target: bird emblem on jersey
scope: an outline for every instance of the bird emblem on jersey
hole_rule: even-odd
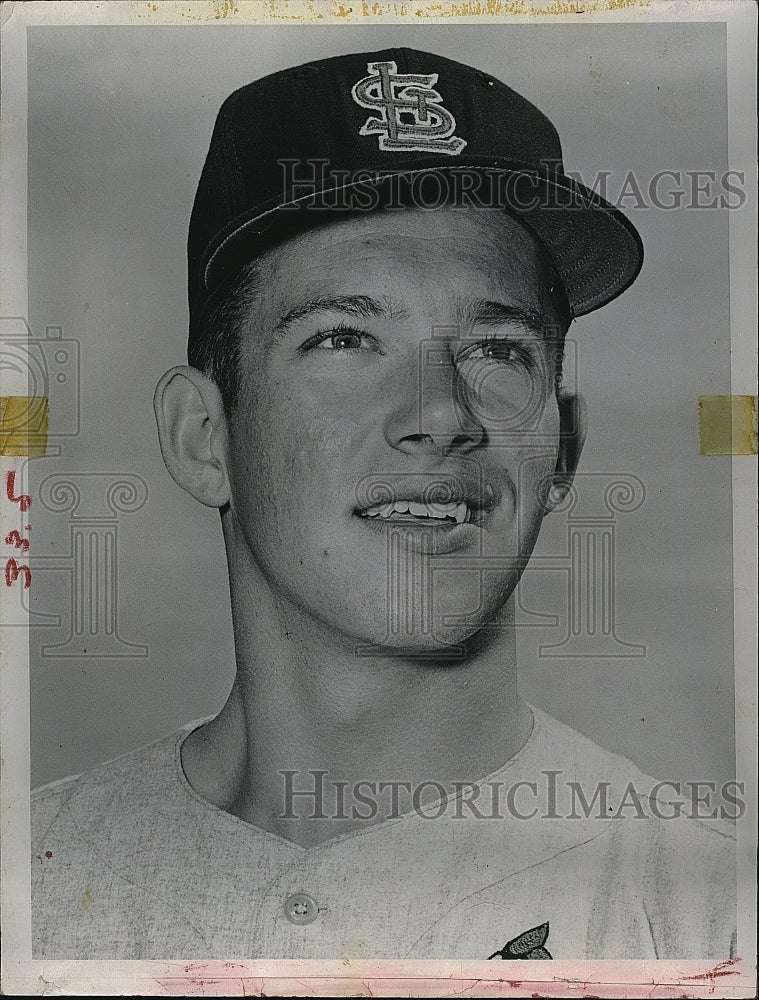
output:
[[[545,946],[549,931],[549,923],[545,922],[521,934],[509,941],[499,950],[490,955],[489,959],[499,958],[505,960],[545,960],[554,958]]]

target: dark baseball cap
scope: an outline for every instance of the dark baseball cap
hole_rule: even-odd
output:
[[[441,56],[408,48],[336,56],[277,72],[236,90],[220,108],[199,183],[189,228],[188,249],[191,340],[203,334],[198,320],[208,299],[231,279],[243,264],[301,225],[325,224],[341,213],[417,204],[435,208],[435,197],[506,210],[524,224],[551,255],[575,317],[598,308],[622,293],[638,275],[644,255],[639,234],[627,218],[599,195],[565,174],[559,137],[552,123],[532,104],[492,75]]]

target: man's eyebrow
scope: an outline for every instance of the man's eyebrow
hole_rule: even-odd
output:
[[[374,298],[367,295],[326,295],[307,299],[290,310],[279,319],[274,329],[274,334],[282,333],[293,323],[312,314],[322,312],[341,312],[359,318],[367,319],[376,318],[402,318],[406,311],[393,305],[388,301]]]
[[[545,335],[546,324],[537,311],[523,309],[493,300],[481,300],[465,310],[465,321],[473,325],[482,325],[494,327],[507,325],[518,326],[526,332],[541,336]]]

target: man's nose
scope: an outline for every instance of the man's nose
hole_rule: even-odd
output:
[[[392,412],[386,428],[386,438],[391,445],[404,453],[427,452],[442,456],[454,453],[466,453],[482,444],[486,436],[485,428],[465,405],[465,394],[461,393],[458,376],[448,346],[442,343],[424,347],[419,354],[415,373],[407,372],[404,379],[402,399],[398,400],[398,406]]]

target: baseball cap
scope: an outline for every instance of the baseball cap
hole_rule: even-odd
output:
[[[604,199],[565,173],[559,136],[551,121],[530,102],[490,74],[438,55],[404,47],[373,52],[341,55],[282,70],[240,88],[226,99],[218,114],[191,215],[188,244],[191,338],[203,335],[198,319],[208,299],[247,262],[295,227],[330,222],[336,213],[415,204],[434,208],[435,197],[503,209],[519,219],[546,248],[563,283],[573,317],[595,310],[625,291],[642,267],[643,251],[639,234],[627,218]]]

